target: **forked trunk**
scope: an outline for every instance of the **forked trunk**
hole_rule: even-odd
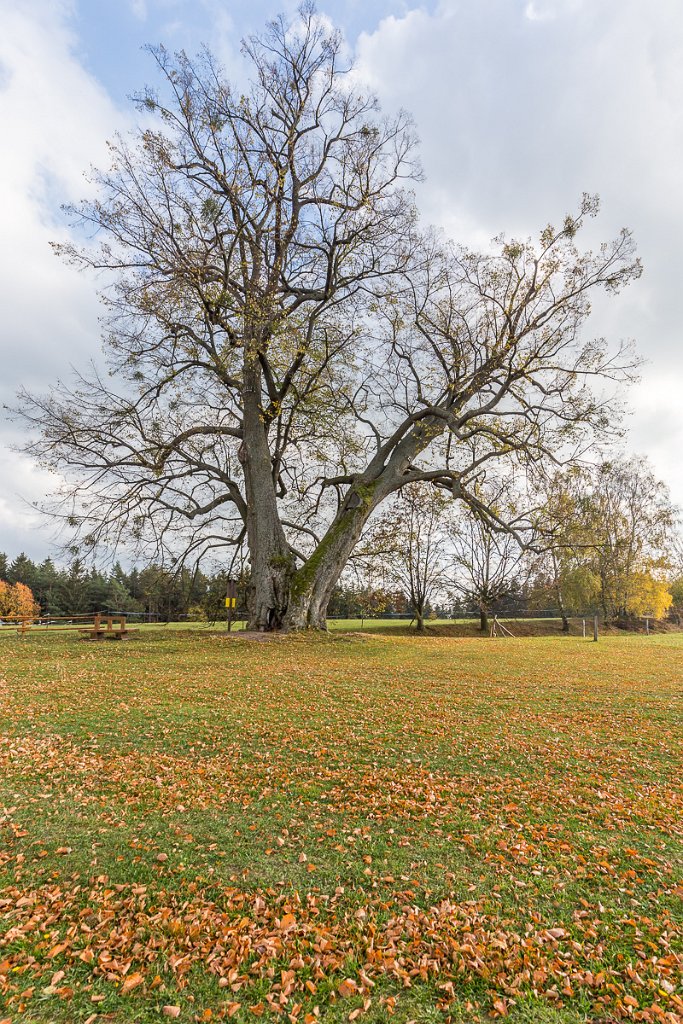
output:
[[[400,485],[409,463],[445,428],[441,419],[428,420],[414,427],[413,431],[399,443],[386,466],[381,453],[377,457],[377,465],[369,467],[377,474],[363,480],[356,480],[349,489],[333,522],[307,561],[295,571],[292,551],[288,544],[279,519],[270,452],[259,403],[260,381],[258,370],[245,368],[245,375],[242,459],[244,464],[248,509],[246,518],[249,549],[251,557],[251,579],[249,602],[251,628],[293,630],[326,629],[327,607],[333,591],[373,509]]]

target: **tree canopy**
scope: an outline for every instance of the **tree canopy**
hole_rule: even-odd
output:
[[[472,252],[420,227],[409,186],[420,174],[410,116],[382,117],[376,99],[361,89],[343,57],[341,38],[306,4],[293,25],[281,17],[242,47],[252,80],[246,93],[235,90],[209,52],[196,59],[152,50],[161,85],[138,96],[141,124],[131,138],[113,140],[111,167],[94,175],[98,195],[74,211],[100,244],[56,247],[64,257],[105,275],[106,350],[110,373],[82,372],[71,385],[58,384],[49,395],[22,395],[21,413],[38,431],[28,450],[63,475],[65,484],[53,508],[86,545],[114,548],[123,543],[183,563],[216,551],[233,564],[248,555],[250,622],[257,629],[322,626],[332,591],[372,512],[387,498],[411,483],[425,482],[464,502],[495,528],[506,524],[479,496],[482,477],[502,460],[524,468],[543,460],[570,461],[618,426],[617,411],[603,384],[629,379],[635,362],[627,349],[582,335],[593,291],[615,292],[641,273],[628,229],[594,251],[580,249],[576,236],[598,209],[597,199],[584,195],[576,212],[540,232],[537,241],[497,239],[487,252]]]

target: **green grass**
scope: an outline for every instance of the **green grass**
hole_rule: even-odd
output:
[[[683,947],[682,636],[605,637],[597,645],[573,636],[507,640],[401,635],[406,621],[383,620],[380,633],[346,634],[340,622],[326,638],[227,639],[213,628],[144,627],[130,642],[103,645],[60,636],[3,637],[0,647],[0,1018],[40,1021],[159,1021],[164,1004],[181,1007],[180,1020],[290,1020],[346,1021],[356,1008],[361,1021],[469,1021],[507,1014],[511,1020],[565,1024],[606,1017],[646,1020],[683,1012],[679,969]],[[345,977],[359,986],[357,994],[341,997]],[[282,971],[293,973],[282,994]],[[128,993],[125,978],[141,978]]]

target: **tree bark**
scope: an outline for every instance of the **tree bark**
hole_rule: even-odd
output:
[[[246,502],[246,531],[251,563],[251,571],[247,594],[247,601],[249,617],[248,628],[261,631],[281,629],[288,606],[291,581],[294,571],[294,560],[280,521],[268,439],[260,405],[260,373],[253,365],[246,365],[245,372],[243,427],[244,439],[240,451],[240,460],[244,470]]]
[[[567,633],[569,632],[569,622],[563,600],[561,588],[557,588],[556,595],[559,610],[562,622],[562,632]]]
[[[326,629],[327,607],[333,590],[372,510],[378,502],[377,485],[355,484],[349,491],[335,519],[306,563],[296,571],[291,581],[289,603],[283,625],[286,630],[297,630],[309,628]]]
[[[552,554],[552,559],[555,578],[555,589],[557,602],[562,622],[562,632],[569,633],[569,623],[564,604],[561,585],[560,584],[560,575],[555,551],[553,549]]]
[[[480,606],[480,630],[483,632],[488,632],[489,628],[489,623],[488,612],[486,608]]]

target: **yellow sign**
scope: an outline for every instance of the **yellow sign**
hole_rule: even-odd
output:
[[[225,599],[225,604],[226,608],[235,608],[236,606],[236,598],[229,598],[229,597]]]

